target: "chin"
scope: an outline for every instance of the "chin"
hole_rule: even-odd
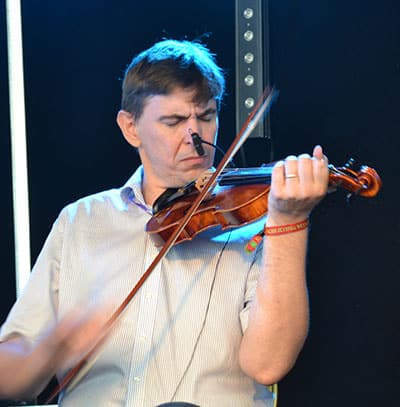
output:
[[[186,185],[198,179],[200,176],[205,170],[204,168],[197,168],[199,169],[195,169],[187,170],[182,173],[181,173],[174,178],[174,181],[172,187],[178,188]]]

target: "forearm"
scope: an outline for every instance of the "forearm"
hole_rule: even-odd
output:
[[[21,399],[31,399],[40,393],[59,369],[65,370],[74,366],[91,350],[97,342],[108,334],[109,330],[105,329],[105,322],[109,320],[113,308],[109,305],[92,309],[83,307],[71,312],[59,322],[33,348],[21,337],[9,340],[0,344],[0,398]]]
[[[304,343],[308,328],[308,301],[305,272],[307,241],[307,229],[302,229],[280,235],[267,236],[264,245],[264,262],[249,317],[249,322],[242,341],[239,357],[242,369],[257,381],[268,384],[278,381],[293,365]],[[303,154],[298,157],[289,156],[283,161],[277,162],[273,169],[271,185],[268,197],[268,210],[267,227],[286,225],[300,222],[309,216],[313,208],[325,195],[327,191],[329,173],[328,162],[320,146],[315,146],[312,159],[308,154]]]
[[[250,311],[248,327],[245,332],[240,351],[240,361],[242,369],[250,376],[262,383],[269,384],[278,381],[293,365],[304,343],[308,328],[308,300],[305,276],[305,271],[307,236],[307,230],[302,230],[297,232],[279,236],[270,236],[265,238],[264,247],[264,264],[260,275],[254,300]]]
[[[23,338],[19,337],[0,343],[0,399],[30,400],[36,397],[45,387],[55,373],[57,364],[56,352],[52,351],[52,346],[44,341],[33,349]]]

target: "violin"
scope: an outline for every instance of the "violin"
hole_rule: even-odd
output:
[[[256,221],[266,215],[268,210],[268,201],[267,196],[270,189],[271,176],[274,163],[255,168],[240,168],[224,170],[217,179],[217,185],[208,193],[176,239],[175,244],[190,240],[203,231],[210,228],[219,226],[224,230],[234,227],[240,227]],[[191,206],[208,177],[206,173],[202,179],[175,190],[167,190],[166,199],[159,198],[153,206],[154,216],[147,222],[146,229],[156,246],[163,246],[176,228],[183,216]],[[381,188],[382,183],[378,174],[372,167],[362,166],[357,170],[353,170],[355,160],[351,159],[344,166],[339,167],[329,164],[329,188],[335,190],[339,188],[349,191],[348,197],[352,195],[357,195],[365,197],[374,197]]]

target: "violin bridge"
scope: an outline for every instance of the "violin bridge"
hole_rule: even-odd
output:
[[[198,191],[201,191],[210,179],[214,171],[213,169],[209,169],[199,176],[200,177],[195,180],[195,186]],[[210,189],[213,189],[215,185],[214,183],[214,186]]]

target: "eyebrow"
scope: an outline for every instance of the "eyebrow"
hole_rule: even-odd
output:
[[[178,120],[186,119],[190,117],[190,115],[188,116],[183,115],[176,113],[169,115],[163,115],[159,117],[160,122],[161,121],[163,120],[174,119],[180,119]],[[217,111],[217,109],[213,107],[211,107],[204,110],[204,111],[199,114],[196,114],[197,117],[202,117],[206,116],[210,114],[215,114]]]
[[[213,107],[209,107],[211,108],[208,108],[201,113],[202,114],[196,115],[199,117],[205,116],[210,114],[214,114],[217,113],[217,109]]]

